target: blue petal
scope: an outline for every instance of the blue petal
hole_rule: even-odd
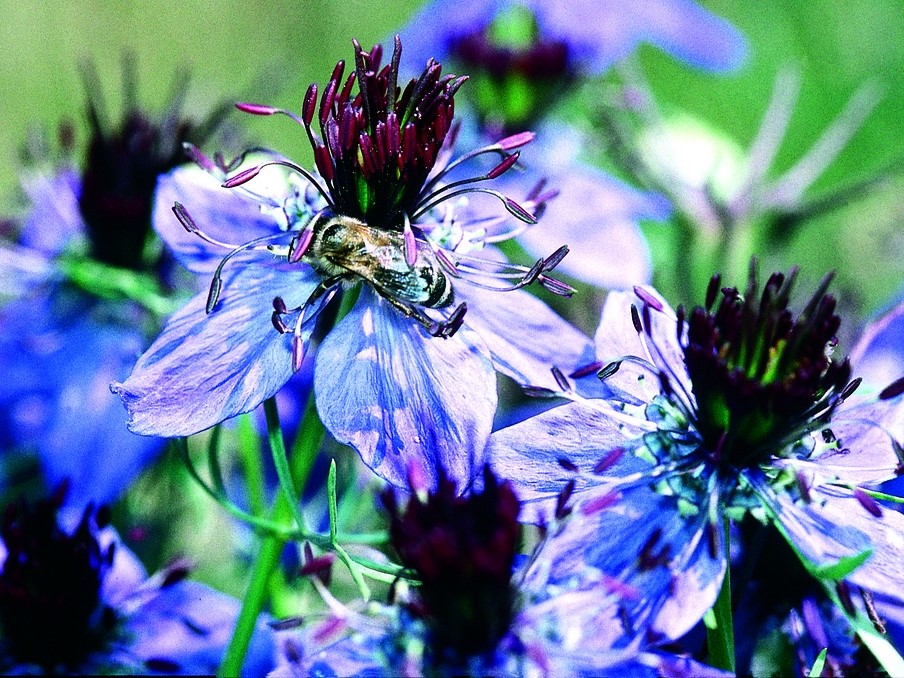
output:
[[[537,13],[542,31],[567,41],[577,57],[591,73],[601,73],[629,54],[642,42],[651,43],[692,66],[713,71],[725,71],[737,68],[744,62],[747,50],[746,41],[740,32],[727,21],[709,12],[691,0],[609,0],[602,2],[587,0],[560,3],[531,0],[530,5]]]
[[[175,202],[181,203],[201,230],[213,239],[236,246],[242,245],[254,239],[281,232],[277,222],[270,216],[261,212],[261,205],[242,195],[240,190],[223,188],[215,178],[195,165],[176,169],[159,178],[155,197],[153,224],[156,231],[181,263],[195,273],[211,273],[230,250],[209,243],[196,234],[190,233],[183,227],[172,211]],[[282,242],[273,243],[288,246],[289,236]]]
[[[47,255],[39,251],[19,246],[6,246],[0,245],[0,297],[7,298],[13,298],[21,296],[30,292],[43,283],[48,282],[60,275]]]
[[[113,391],[120,395],[129,412],[129,429],[142,435],[185,436],[204,430],[228,418],[253,409],[280,389],[292,375],[292,334],[280,335],[271,323],[273,297],[281,296],[289,308],[300,306],[319,282],[307,266],[292,266],[287,264],[255,265],[239,258],[224,270],[222,291],[218,305],[211,314],[205,314],[206,294],[198,295],[168,321],[161,334],[138,361],[131,375],[123,384],[113,384]]]
[[[693,627],[713,604],[720,588],[725,569],[726,557],[720,528],[710,534],[705,509],[694,515],[682,515],[675,498],[661,495],[645,485],[624,488],[616,502],[601,510],[591,509],[595,499],[590,491],[584,493],[562,532],[548,545],[557,551],[551,577],[564,582],[585,581],[594,586],[600,574],[638,592],[634,599],[626,595],[623,604],[628,617],[637,632],[648,628],[654,638],[676,639]],[[599,494],[609,494],[612,488],[600,487]],[[645,562],[639,555],[645,552],[648,557]]]
[[[862,336],[850,354],[854,375],[863,378],[865,383],[861,388],[870,387],[874,390],[880,390],[899,378],[904,377],[904,304],[900,304],[867,327]]]
[[[184,581],[160,590],[159,594],[127,618],[126,630],[132,637],[129,652],[134,658],[144,662],[161,659],[171,661],[182,675],[212,675],[218,671],[226,649],[234,631],[240,607],[239,601],[194,581]],[[273,668],[275,644],[274,634],[262,620],[257,623],[243,667],[242,676],[262,676]]]
[[[58,254],[68,245],[73,237],[83,235],[85,230],[78,203],[81,187],[79,176],[73,170],[63,170],[54,175],[38,174],[27,176],[23,181],[23,187],[32,205],[31,211],[22,225],[20,244],[48,255]]]
[[[542,413],[513,426],[494,432],[490,438],[489,453],[493,469],[499,476],[512,482],[523,507],[522,520],[534,521],[541,512],[548,517],[552,514],[557,496],[569,480],[576,480],[575,495],[580,496],[585,490],[593,492],[589,472],[615,448],[631,448],[632,438],[642,435],[640,428],[633,430],[590,403],[570,403]],[[607,475],[622,476],[648,467],[628,450],[606,471]],[[565,469],[558,463],[558,459],[567,459],[585,473],[579,475]]]
[[[118,314],[125,323],[135,307],[96,302],[92,298],[76,293],[69,295],[32,296],[10,303],[0,314],[0,391],[0,438],[5,446],[21,446],[37,450],[48,484],[53,487],[65,479],[71,483],[70,496],[80,502],[112,502],[162,449],[163,440],[134,435],[126,430],[126,416],[118,399],[109,392],[109,382],[126,376],[146,342],[139,328],[145,315],[139,311],[132,327],[105,317]]]
[[[336,439],[355,448],[369,467],[392,484],[405,487],[411,465],[420,467],[428,483],[435,484],[441,467],[464,489],[481,468],[496,406],[495,374],[488,353],[474,333],[465,326],[449,339],[430,337],[421,326],[392,309],[368,287],[363,287],[358,301],[350,313],[326,336],[316,356],[315,379],[316,405],[324,425]]]
[[[567,373],[577,366],[591,362],[593,358],[592,342],[582,332],[556,314],[551,308],[531,294],[523,290],[499,292],[480,289],[464,282],[455,286],[456,302],[466,301],[469,306],[464,320],[465,325],[478,333],[489,349],[496,369],[521,384],[561,390],[550,370],[555,365]]]
[[[563,244],[570,245],[570,251],[557,269],[586,282],[608,289],[622,289],[648,282],[651,274],[650,254],[638,224],[642,219],[666,220],[670,212],[669,203],[660,196],[639,191],[610,176],[584,165],[575,164],[550,176],[548,186],[559,194],[548,203],[539,224],[527,229],[520,239],[529,252],[537,256],[546,256]]]

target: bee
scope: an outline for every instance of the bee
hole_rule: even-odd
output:
[[[316,214],[303,230],[308,233],[306,246],[299,243],[294,244],[295,249],[305,247],[302,256],[290,254],[291,259],[307,262],[323,278],[322,287],[329,288],[343,282],[353,282],[360,278],[369,283],[378,294],[404,315],[415,319],[437,336],[451,336],[459,327],[466,308],[464,304],[460,305],[446,322],[433,321],[417,307],[441,309],[451,306],[455,299],[453,287],[436,254],[429,244],[423,240],[410,238],[414,245],[414,252],[409,254],[405,233],[373,227],[353,217],[338,215],[327,209]]]

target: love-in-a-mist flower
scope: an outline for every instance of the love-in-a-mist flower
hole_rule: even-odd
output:
[[[413,485],[407,506],[402,509],[392,489],[383,496],[389,514],[391,542],[403,565],[420,581],[414,588],[400,583],[393,589],[394,604],[371,603],[362,608],[345,607],[315,580],[329,607],[324,619],[309,618],[301,629],[281,635],[276,676],[338,675],[482,676],[595,675],[723,675],[715,670],[680,657],[649,651],[640,643],[625,641],[617,605],[601,606],[601,599],[617,600],[612,591],[626,592],[615,582],[601,582],[592,590],[574,590],[565,581],[550,587],[547,574],[556,567],[546,556],[557,552],[540,545],[527,559],[517,555],[522,529],[518,521],[520,505],[510,483],[501,480],[485,467],[482,489],[461,497],[455,484],[442,475],[436,490],[428,492]]]
[[[833,584],[839,580],[873,591],[900,596],[902,571],[894,565],[902,556],[904,525],[901,514],[882,508],[870,495],[867,487],[895,475],[900,470],[900,428],[904,415],[900,380],[871,397],[858,397],[849,362],[833,356],[839,321],[826,278],[798,313],[789,305],[796,275],[773,274],[761,289],[753,266],[747,289],[721,288],[718,276],[712,279],[704,306],[676,313],[650,288],[609,295],[596,338],[598,361],[573,373],[579,379],[596,373],[616,395],[607,399],[588,397],[584,384],[568,395],[574,401],[494,434],[490,450],[495,468],[517,480],[521,495],[537,507],[572,480],[577,507],[560,543],[609,576],[622,578],[644,594],[625,609],[625,619],[673,639],[691,628],[714,603],[726,565],[723,521],[754,519],[778,529],[812,576],[822,580],[827,594],[836,594]]]
[[[30,504],[10,504],[0,520],[0,669],[5,674],[99,674],[120,673],[160,675],[213,673],[218,667],[238,614],[239,602],[186,578],[187,565],[176,563],[149,579],[136,557],[121,544],[108,524],[110,511],[89,506],[68,530],[57,517],[64,494],[59,491],[55,497]],[[262,624],[253,639],[247,675],[258,675],[269,668],[274,644],[268,628]]]
[[[517,149],[532,139],[529,133],[514,135],[453,161],[444,145],[453,120],[454,95],[465,79],[441,73],[440,65],[430,60],[421,76],[402,87],[397,80],[402,45],[397,39],[390,64],[381,67],[381,47],[366,52],[355,43],[355,67],[346,79],[344,62],[339,62],[322,93],[314,84],[307,91],[300,115],[266,106],[239,103],[238,108],[255,115],[286,114],[298,123],[312,143],[317,175],[272,152],[226,178],[226,169],[194,151],[204,170],[177,171],[162,181],[155,224],[161,235],[190,270],[212,272],[210,294],[200,295],[173,316],[126,382],[114,386],[130,412],[130,429],[142,434],[173,436],[192,434],[254,407],[278,391],[301,363],[322,311],[340,290],[360,286],[360,295],[351,310],[324,337],[315,355],[315,391],[318,414],[333,437],[357,449],[366,463],[385,479],[402,484],[412,463],[434,480],[441,465],[464,486],[479,468],[496,406],[495,374],[497,370],[525,384],[535,379],[554,385],[548,366],[587,352],[590,342],[522,287],[534,282],[559,295],[571,290],[548,275],[565,253],[564,247],[528,268],[511,264],[480,248],[505,238],[533,219],[545,196],[534,192],[522,205],[485,185],[516,163]],[[498,155],[499,163],[487,173],[444,184],[446,171],[485,153]],[[499,201],[501,213],[474,223],[457,219],[456,208],[465,197]]]
[[[0,243],[0,294],[14,296],[0,312],[0,450],[19,448],[39,455],[49,486],[67,479],[78,501],[114,499],[161,449],[163,441],[129,434],[120,403],[109,391],[110,381],[124,378],[159,326],[159,317],[173,309],[166,296],[178,286],[172,259],[163,254],[151,230],[151,213],[157,177],[184,161],[183,141],[203,142],[222,115],[222,111],[195,125],[180,116],[179,99],[157,120],[136,106],[133,92],[127,87],[121,121],[111,123],[92,70],[87,72],[89,139],[81,171],[67,159],[62,168],[41,166],[24,171],[21,182],[32,205],[17,230],[15,242]],[[71,130],[66,130],[64,146],[71,151]]]
[[[508,187],[531,185],[546,177],[559,193],[544,212],[544,229],[529,229],[518,239],[531,254],[545,253],[556,240],[575,244],[574,251],[562,264],[562,271],[579,279],[607,288],[623,288],[650,280],[650,254],[638,224],[644,220],[665,221],[672,211],[664,197],[637,189],[587,164],[589,140],[585,134],[555,115],[571,92],[632,52],[639,42],[650,41],[698,66],[721,70],[737,66],[745,53],[744,40],[731,25],[689,2],[622,3],[568,3],[560,7],[548,2],[487,2],[474,3],[465,10],[435,1],[418,12],[403,31],[417,54],[435,49],[472,76],[464,137],[494,138],[526,126],[537,131],[538,141],[524,151],[527,169],[523,174],[510,173],[503,179]]]

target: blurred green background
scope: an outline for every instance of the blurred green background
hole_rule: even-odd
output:
[[[6,215],[22,208],[16,192],[19,151],[28,129],[53,129],[62,118],[72,119],[83,130],[84,89],[78,71],[79,60],[91,59],[96,63],[109,107],[115,112],[121,99],[122,53],[136,55],[140,100],[155,111],[164,107],[178,69],[188,67],[191,72],[189,107],[201,113],[222,98],[249,98],[297,109],[309,81],[324,82],[337,58],[349,58],[352,36],[368,44],[387,37],[415,11],[418,2],[389,0],[215,2],[204,0],[133,2],[90,0],[78,3],[33,0],[25,3],[2,0],[0,83],[0,154],[5,169],[0,174],[0,203]],[[847,149],[813,189],[811,196],[870,176],[904,154],[904,3],[899,0],[756,0],[708,0],[703,4],[735,23],[749,38],[752,55],[742,72],[716,77],[697,73],[646,47],[640,52],[643,63],[662,104],[688,109],[747,148],[766,106],[777,70],[784,65],[799,66],[803,76],[802,95],[777,165],[786,168],[809,147],[861,83],[872,78],[885,92],[884,99]],[[838,268],[860,307],[875,310],[890,302],[902,286],[904,253],[902,181],[895,176],[871,197],[825,218],[809,221],[775,265],[800,264],[821,273],[830,268]],[[302,159],[308,158],[306,140],[289,120],[234,116],[254,139]]]

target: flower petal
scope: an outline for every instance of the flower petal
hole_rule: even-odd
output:
[[[435,485],[441,467],[464,489],[481,469],[496,407],[495,373],[488,353],[474,332],[464,326],[448,340],[429,336],[420,325],[391,308],[368,287],[363,287],[358,301],[349,314],[325,338],[316,355],[315,378],[316,405],[324,425],[336,439],[355,448],[369,468],[393,484],[406,488],[412,465],[419,467],[430,484]]]
[[[524,386],[535,386],[561,390],[550,370],[554,365],[567,372],[594,359],[592,342],[582,332],[559,316],[543,302],[524,290],[500,292],[479,289],[464,282],[455,286],[456,302],[466,301],[469,306],[464,320],[465,326],[477,332],[490,351],[495,368]]]
[[[184,166],[160,177],[158,181],[153,216],[154,228],[180,262],[190,270],[197,273],[211,273],[230,250],[207,242],[198,235],[187,231],[176,217],[172,210],[174,203],[181,203],[199,228],[211,238],[236,246],[242,245],[256,238],[279,233],[280,229],[273,217],[262,213],[259,204],[242,195],[241,191],[223,188],[215,178],[197,166]],[[288,235],[284,241],[275,244],[288,245]]]
[[[183,436],[199,432],[235,415],[251,410],[278,391],[292,375],[292,336],[278,334],[271,322],[274,296],[282,296],[289,308],[300,306],[319,282],[308,267],[277,263],[268,267],[250,264],[239,257],[225,269],[221,296],[218,305],[209,315],[205,314],[207,294],[197,295],[167,322],[161,334],[138,361],[130,377],[124,383],[112,385],[114,392],[121,396],[130,414],[129,429],[142,435]]]
[[[22,225],[20,240],[20,244],[50,256],[58,254],[66,247],[73,236],[84,235],[85,228],[78,202],[81,189],[80,179],[73,170],[63,170],[54,175],[48,175],[43,173],[27,176],[23,181],[23,188],[33,207]]]
[[[904,303],[902,303],[868,326],[850,354],[850,359],[853,366],[855,375],[863,378],[865,383],[860,388],[872,387],[872,390],[879,391],[895,380],[904,376]]]

